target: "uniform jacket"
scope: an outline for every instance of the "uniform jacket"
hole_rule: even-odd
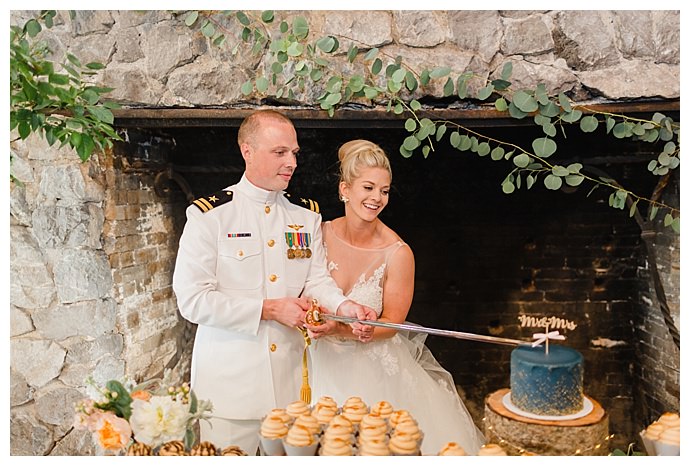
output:
[[[304,345],[302,334],[277,322],[260,320],[263,299],[304,296],[317,298],[320,304],[333,312],[346,299],[327,271],[322,239],[320,214],[291,202],[283,192],[269,192],[254,186],[243,176],[239,183],[211,196],[199,199],[186,210],[187,220],[181,239],[173,279],[173,285],[181,315],[198,326],[192,356],[191,383],[197,397],[213,402],[213,415],[231,419],[259,419],[272,408],[282,407],[298,399],[301,382],[301,358]],[[294,243],[295,233],[309,233],[311,257],[288,258],[289,241]],[[305,205],[316,206],[313,201],[301,199]]]

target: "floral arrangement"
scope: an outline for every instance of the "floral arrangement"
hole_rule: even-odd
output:
[[[170,371],[166,371],[163,378],[150,380],[137,385],[130,381],[109,380],[104,387],[98,386],[92,378],[87,379],[87,383],[96,390],[98,396],[82,400],[76,404],[75,428],[90,430],[99,446],[106,451],[119,452],[127,448],[133,441],[154,448],[173,440],[183,440],[186,448],[190,448],[196,440],[193,427],[201,419],[207,420],[212,410],[210,401],[198,400],[186,382],[178,387],[169,383]]]

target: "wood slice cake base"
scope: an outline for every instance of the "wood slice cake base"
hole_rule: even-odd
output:
[[[511,455],[527,455],[531,454],[551,456],[569,456],[576,455],[593,456],[608,455],[609,451],[608,415],[598,402],[588,397],[593,405],[592,412],[578,419],[560,420],[542,420],[525,417],[511,411],[504,406],[503,398],[510,389],[505,388],[488,395],[485,400],[485,408],[484,431],[486,442],[499,444]]]

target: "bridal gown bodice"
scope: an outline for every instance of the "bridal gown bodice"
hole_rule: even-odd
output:
[[[327,337],[316,340],[310,348],[313,401],[324,395],[333,397],[341,406],[349,396],[359,396],[370,406],[380,401],[389,401],[395,409],[405,409],[415,417],[425,434],[422,449],[423,454],[436,454],[446,442],[456,441],[470,454],[475,454],[482,444],[483,439],[458,395],[452,376],[440,366],[424,343],[425,334],[399,332],[392,337],[365,343],[349,338]],[[330,222],[324,222],[323,231],[329,271],[342,290],[351,300],[370,307],[380,316],[383,308],[383,290],[390,258],[405,244],[399,241],[380,249],[367,249],[354,247],[337,236]]]

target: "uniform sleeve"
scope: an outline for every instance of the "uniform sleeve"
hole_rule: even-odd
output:
[[[187,210],[187,220],[180,241],[173,278],[173,289],[176,295],[180,313],[186,319],[194,323],[252,335],[257,334],[261,317],[262,299],[234,296],[218,291],[217,287],[218,281],[216,275],[218,255],[218,223],[211,214],[205,214],[191,205]]]
[[[343,301],[347,300],[343,293],[329,273],[327,268],[325,251],[323,245],[321,222],[321,217],[319,214],[315,224],[312,245],[312,257],[310,269],[305,285],[303,295],[307,297],[315,297],[321,306],[334,313]]]

